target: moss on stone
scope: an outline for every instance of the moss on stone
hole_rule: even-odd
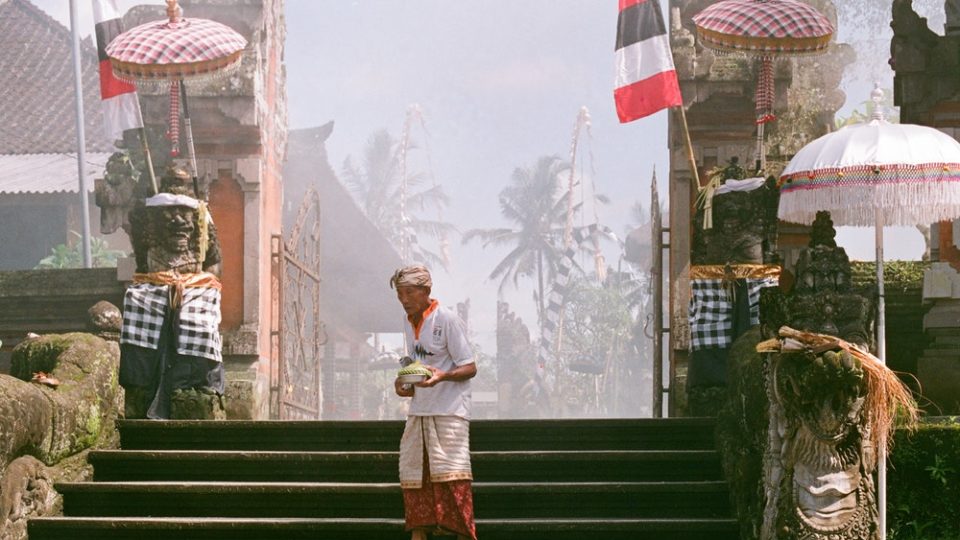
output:
[[[769,406],[765,384],[766,362],[762,355],[756,352],[755,347],[761,340],[761,329],[757,325],[734,342],[730,352],[730,385],[717,417],[717,439],[724,472],[730,486],[732,503],[739,518],[742,539],[756,538],[762,522],[763,504],[759,487],[762,483],[762,459],[766,444]]]
[[[25,381],[29,381],[34,373],[39,371],[52,372],[58,364],[60,355],[70,347],[73,342],[69,334],[63,335],[54,334],[26,340],[18,345],[13,351],[11,359],[11,375]]]

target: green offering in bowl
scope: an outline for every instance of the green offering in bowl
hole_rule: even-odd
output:
[[[429,378],[432,374],[432,372],[419,362],[414,362],[398,371],[398,377],[402,383],[414,383],[421,382]]]

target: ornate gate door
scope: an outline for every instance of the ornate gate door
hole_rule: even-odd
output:
[[[273,237],[271,258],[273,296],[271,350],[275,368],[272,378],[274,382],[271,417],[283,419],[320,419],[322,401],[320,352],[327,338],[320,316],[320,236],[321,230],[319,196],[312,187],[305,195],[296,220],[286,242],[279,234]]]

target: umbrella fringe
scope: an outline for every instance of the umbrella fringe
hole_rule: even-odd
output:
[[[938,179],[893,182],[877,185],[858,183],[838,186],[834,184],[825,186],[790,184],[783,186],[777,217],[788,222],[807,224],[813,223],[817,211],[829,211],[835,223],[846,226],[874,226],[876,222],[876,208],[882,209],[884,225],[899,226],[912,226],[918,224],[927,224],[956,218],[960,213],[960,177],[953,175],[946,175]]]
[[[204,84],[224,81],[236,74],[242,64],[243,54],[237,52],[235,60],[221,64],[214,68],[209,67],[200,72],[190,73],[188,65],[179,65],[175,66],[179,71],[174,72],[172,67],[169,73],[155,68],[152,70],[147,67],[140,69],[124,65],[123,71],[118,71],[115,63],[113,72],[115,77],[125,82],[135,84],[139,90],[156,91],[154,92],[168,91],[172,80],[181,80],[189,84]]]

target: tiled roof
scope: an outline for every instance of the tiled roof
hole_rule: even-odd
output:
[[[38,193],[79,192],[78,170],[76,153],[71,154],[36,154],[0,155],[0,195],[16,193]],[[93,190],[95,178],[103,176],[110,153],[88,153],[84,154],[86,159],[85,170],[89,190]]]
[[[0,154],[47,153],[76,152],[76,128],[74,94],[74,76],[70,30],[26,0],[0,0]],[[95,45],[88,39],[81,43],[81,59],[84,101],[86,149],[91,152],[109,152],[114,150],[112,141],[107,140],[103,130],[99,94],[99,80]]]

